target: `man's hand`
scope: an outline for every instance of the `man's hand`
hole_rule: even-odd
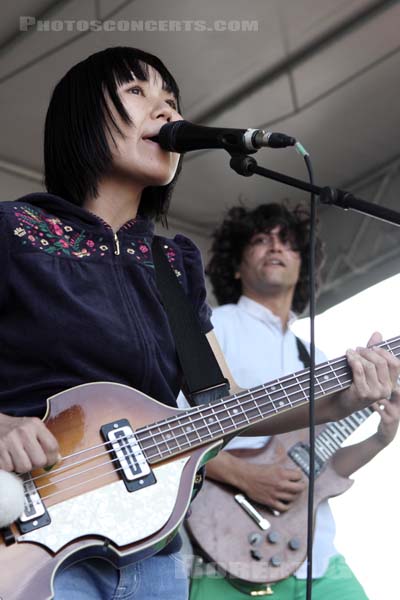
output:
[[[366,407],[375,402],[384,402],[390,397],[396,385],[400,372],[400,360],[387,351],[374,345],[381,341],[381,335],[376,333],[370,338],[367,348],[358,348],[354,351],[349,349],[346,355],[353,374],[353,382],[349,388],[336,396],[340,413],[337,417],[341,418],[355,411]]]
[[[340,448],[333,457],[332,462],[333,467],[340,476],[349,477],[356,471],[365,465],[371,460],[389,444],[392,442],[398,430],[400,418],[400,387],[397,386],[391,396],[390,400],[385,399],[371,405],[380,415],[381,419],[377,430],[373,435],[359,443]]]
[[[399,426],[400,416],[400,387],[396,387],[391,396],[390,400],[385,399],[372,405],[375,410],[380,414],[381,420],[375,435],[378,441],[385,447],[392,442],[396,435]]]
[[[206,477],[230,485],[243,492],[248,498],[281,512],[287,511],[294,500],[306,487],[301,470],[296,468],[286,468],[283,462],[285,458],[273,464],[255,464],[244,458],[235,456],[231,452],[223,450],[207,464]]]
[[[33,469],[52,465],[59,461],[59,449],[57,440],[40,419],[28,417],[11,417],[0,413],[0,469],[10,472],[25,473]]]
[[[284,512],[288,510],[291,504],[296,498],[306,487],[301,470],[296,468],[287,468],[278,463],[270,465],[265,465],[253,464],[247,461],[242,489],[249,498],[280,512]]]

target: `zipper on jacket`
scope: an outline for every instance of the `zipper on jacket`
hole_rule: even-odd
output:
[[[119,240],[117,234],[118,233],[114,233],[114,237],[115,247],[114,254],[116,255],[120,255],[120,247]]]

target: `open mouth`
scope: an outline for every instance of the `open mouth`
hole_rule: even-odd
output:
[[[156,144],[158,146],[159,146],[158,142],[156,140],[156,136],[152,137],[143,137],[142,140],[146,142],[151,142],[149,143]]]
[[[264,265],[269,266],[285,267],[286,266],[282,261],[275,259],[270,259],[264,262]]]

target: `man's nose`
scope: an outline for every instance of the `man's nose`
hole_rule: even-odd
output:
[[[269,249],[272,251],[281,251],[282,249],[282,242],[280,238],[279,234],[270,234],[269,239],[270,243],[269,244]]]

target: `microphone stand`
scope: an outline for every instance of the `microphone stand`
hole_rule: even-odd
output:
[[[318,195],[322,203],[337,206],[346,210],[350,209],[400,227],[400,213],[374,204],[357,197],[347,191],[327,186],[320,187],[308,182],[288,176],[278,172],[259,166],[253,157],[242,153],[229,152],[231,156],[230,165],[233,170],[243,176],[248,177],[256,173],[262,176],[311,193],[311,215],[315,214],[315,195]],[[313,378],[315,363],[313,340],[313,321],[315,304],[314,291],[310,289],[311,342],[310,387],[309,409],[310,427],[310,450],[308,512],[307,529],[307,585],[306,594],[307,600],[311,599],[312,593],[312,524],[314,477],[314,392]],[[310,260],[311,275],[314,268],[314,262],[312,254]],[[310,282],[314,281],[312,276]],[[313,235],[310,240],[314,239]]]
[[[283,183],[292,187],[313,193],[319,196],[321,203],[326,204],[334,205],[346,210],[352,210],[395,225],[400,226],[400,213],[396,211],[380,206],[356,197],[350,192],[331,187],[322,187],[314,185],[302,180],[288,176],[278,172],[259,166],[254,158],[245,154],[231,154],[230,166],[234,171],[243,176],[247,177],[255,174]]]

